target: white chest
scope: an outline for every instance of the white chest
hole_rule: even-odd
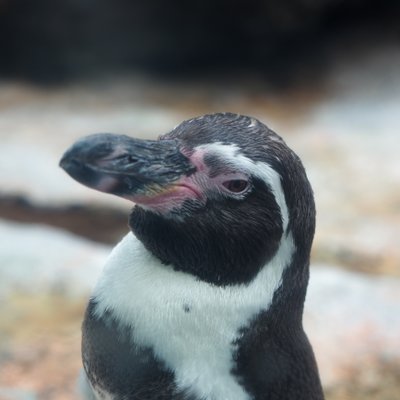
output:
[[[291,236],[283,240],[276,255],[260,272],[250,284],[224,287],[218,287],[198,280],[192,275],[176,271],[162,264],[146,250],[142,244],[130,232],[112,252],[94,292],[94,296],[98,303],[96,312],[99,316],[107,309],[111,309],[118,320],[133,327],[134,340],[137,344],[152,348],[155,355],[174,371],[176,382],[179,388],[190,390],[201,398],[212,400],[248,400],[248,395],[236,381],[230,372],[233,366],[232,355],[234,348],[232,343],[237,339],[239,329],[245,326],[251,318],[262,310],[268,309],[274,294],[280,285],[284,269],[290,262],[294,248]]]

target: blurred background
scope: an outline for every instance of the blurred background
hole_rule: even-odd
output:
[[[316,353],[327,400],[395,400],[400,398],[400,93],[400,3],[387,0],[291,0],[204,1],[64,0],[0,0],[0,400],[76,400],[75,383],[80,365],[80,325],[89,293],[112,246],[127,232],[128,202],[86,189],[73,181],[57,167],[60,156],[77,138],[95,132],[116,132],[150,139],[168,131],[184,119],[206,113],[229,111],[255,116],[282,135],[303,160],[315,192],[318,217],[309,290],[306,305],[305,326]]]

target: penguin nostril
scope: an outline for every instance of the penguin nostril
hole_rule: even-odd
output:
[[[137,163],[139,160],[133,156],[129,154],[122,154],[115,157],[110,157],[102,160],[105,161],[114,161],[123,163],[132,164]]]
[[[138,161],[138,159],[133,157],[134,156],[128,155],[126,157],[126,161],[133,164],[133,163],[137,163]]]

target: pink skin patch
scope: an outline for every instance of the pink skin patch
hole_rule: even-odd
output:
[[[190,199],[194,199],[200,201],[205,200],[205,198],[199,190],[199,189],[193,186],[193,184],[188,182],[188,178],[184,177],[164,189],[160,192],[152,196],[134,195],[136,196],[123,196],[146,209],[152,210],[161,213],[165,213],[175,208],[182,206],[183,202]]]
[[[240,193],[233,193],[224,186],[224,183],[233,180],[242,180],[249,181],[249,176],[242,172],[238,171],[233,167],[228,165],[224,165],[224,172],[216,176],[210,177],[210,169],[204,162],[204,156],[206,155],[207,151],[203,149],[197,149],[194,151],[185,153],[185,150],[181,152],[186,155],[190,160],[192,164],[196,166],[197,172],[188,178],[198,187],[201,188],[203,192],[207,192],[207,197],[213,197],[226,196],[240,198],[246,192]]]
[[[208,172],[208,168],[205,164],[204,161],[204,157],[206,153],[203,149],[198,149],[194,151],[193,151],[183,148],[181,151],[182,154],[187,157],[196,168],[197,172]]]
[[[207,197],[228,196],[233,196],[240,198],[243,194],[233,194],[222,185],[227,181],[240,179],[247,180],[248,176],[240,172],[229,169],[224,173],[211,178],[209,175],[209,168],[204,162],[204,156],[207,152],[202,149],[194,151],[188,151],[183,148],[182,152],[191,162],[196,168],[196,172],[189,176],[184,176],[168,186],[164,188],[154,188],[154,195],[147,195],[123,196],[144,208],[164,214],[167,213],[173,209],[181,207],[184,201],[192,199],[205,204]]]
[[[155,188],[155,195],[146,195],[124,196],[124,198],[131,200],[145,209],[147,209],[161,213],[167,213],[173,209],[181,207],[186,200],[196,200],[205,203],[206,199],[202,185],[199,184],[199,175],[207,176],[207,168],[203,161],[204,151],[190,152],[184,149],[183,148],[182,153],[189,158],[192,163],[196,168],[197,172],[188,177],[184,176],[179,179],[168,186],[159,191]]]

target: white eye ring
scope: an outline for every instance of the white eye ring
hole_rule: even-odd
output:
[[[247,180],[241,179],[233,179],[231,180],[225,181],[222,183],[224,187],[228,190],[233,193],[243,193],[249,187],[249,183]]]

